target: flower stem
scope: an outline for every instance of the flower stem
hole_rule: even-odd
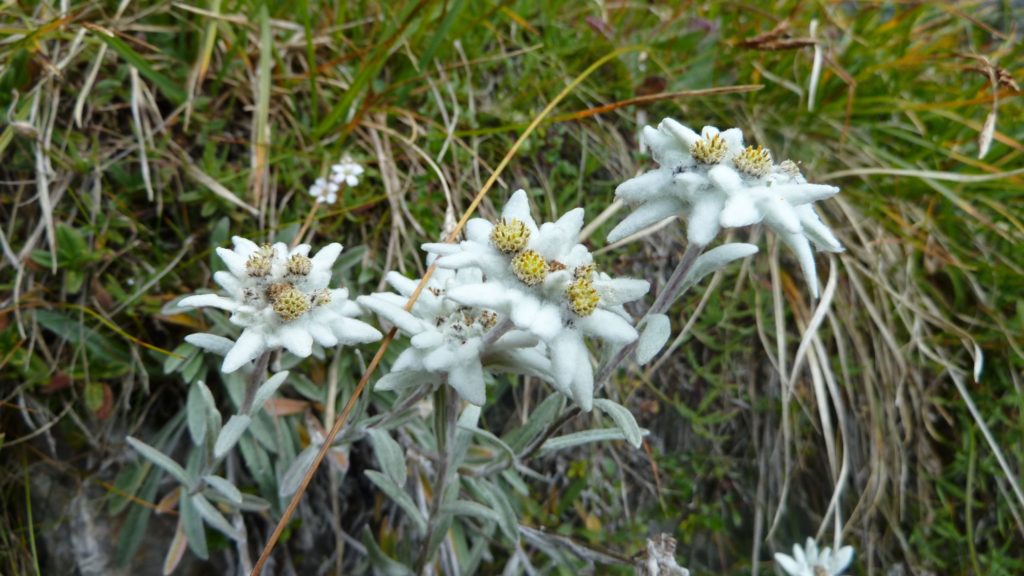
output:
[[[510,318],[507,317],[502,320],[487,333],[482,340],[480,348],[481,354],[484,354],[488,352],[490,347],[494,345],[500,338],[514,327],[513,323]]]
[[[263,383],[271,355],[271,351],[264,351],[257,360],[247,383],[244,399],[239,412],[241,414],[249,414],[252,410],[256,392],[260,385]]]
[[[428,529],[423,542],[416,572],[422,574],[429,563],[434,551],[430,550],[435,531],[439,528],[437,524],[439,510],[442,505],[450,474],[454,448],[458,409],[458,395],[444,383],[434,394],[435,425],[435,434],[438,447],[439,458],[434,485],[432,487],[432,500],[430,514],[428,520]]]
[[[703,245],[691,243],[687,247],[680,261],[667,282],[651,306],[638,324],[642,323],[652,315],[665,313],[680,295],[680,290],[689,272],[704,249]],[[639,343],[639,338],[629,344],[620,348],[602,368],[595,380],[595,389],[599,388],[607,382],[620,364],[634,352]]]

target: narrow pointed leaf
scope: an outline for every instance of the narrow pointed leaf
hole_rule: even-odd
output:
[[[234,505],[239,506],[242,504],[243,500],[242,494],[239,489],[226,479],[222,477],[214,475],[207,475],[202,478],[211,488],[226,498]]]
[[[255,393],[251,411],[257,411],[263,408],[265,401],[269,400],[274,395],[278,389],[285,381],[289,375],[289,371],[282,371],[275,374],[261,385]]]
[[[611,418],[622,432],[629,443],[638,448],[642,441],[642,433],[640,428],[631,412],[626,408],[608,399],[595,399],[594,404],[596,407]]]
[[[243,535],[231,525],[229,521],[201,494],[193,494],[190,499],[192,503],[204,521],[213,528],[221,532],[230,538],[237,541],[242,541]]]
[[[391,478],[380,472],[369,469],[366,473],[367,478],[383,491],[392,501],[406,512],[406,514],[421,534],[426,533],[427,529],[427,525],[419,510],[411,498],[401,487],[397,486]]]
[[[636,358],[639,365],[644,366],[661,351],[671,334],[671,323],[668,317],[663,314],[655,314],[647,317],[644,327],[639,336],[636,353]]]
[[[382,471],[386,474],[399,486],[404,486],[407,479],[407,469],[403,451],[401,447],[391,436],[387,431],[378,429],[370,429],[368,432],[373,446],[374,452]]]
[[[194,482],[183,468],[176,462],[158,450],[139,440],[130,436],[125,439],[129,444],[145,458],[165,471],[177,480],[183,485],[190,488],[194,486]]]
[[[214,457],[221,458],[236,445],[239,440],[251,423],[251,418],[246,415],[240,415],[236,414],[231,417],[221,430],[217,438],[214,448]]]

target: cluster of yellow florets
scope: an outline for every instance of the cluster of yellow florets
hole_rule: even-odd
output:
[[[542,282],[548,273],[548,266],[546,261],[539,253],[534,250],[524,250],[516,255],[512,260],[512,268],[516,276],[524,283],[530,286],[536,285]]]
[[[570,309],[577,315],[581,317],[586,317],[593,313],[597,308],[600,301],[600,297],[588,274],[587,276],[577,276],[569,285],[566,290],[566,294],[569,304]]]
[[[693,143],[690,148],[690,152],[691,156],[700,162],[706,164],[718,164],[724,159],[728,149],[727,143],[718,133],[709,138],[702,138]]]
[[[311,260],[306,256],[299,254],[293,254],[288,261],[288,272],[291,274],[305,276],[310,273],[312,266]]]
[[[784,173],[791,177],[796,177],[801,174],[800,169],[797,163],[788,159],[783,161],[779,165],[779,169]]]
[[[292,321],[309,311],[311,307],[311,302],[309,296],[291,285],[285,285],[286,287],[276,293],[276,297],[272,298],[272,306],[274,311],[285,321]]]
[[[491,242],[498,250],[507,255],[515,254],[526,248],[530,237],[530,231],[524,222],[514,218],[509,220],[503,219],[494,225],[490,237]]]
[[[260,278],[268,276],[271,273],[273,261],[275,256],[275,251],[272,246],[265,244],[255,252],[250,255],[246,262],[246,270],[249,276]]]
[[[749,146],[733,159],[736,168],[743,172],[755,177],[761,177],[767,174],[771,169],[773,164],[770,152],[761,146],[755,147]]]

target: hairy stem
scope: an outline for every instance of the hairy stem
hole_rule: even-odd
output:
[[[429,564],[432,553],[430,546],[434,533],[438,528],[438,515],[443,502],[445,493],[450,475],[457,423],[459,396],[444,383],[435,394],[435,433],[438,446],[439,460],[432,492],[432,499],[427,532],[421,548],[420,557],[417,562],[417,573],[424,574]]]
[[[265,351],[258,358],[247,382],[244,399],[240,409],[240,414],[249,414],[252,410],[256,392],[261,384],[263,383],[271,355],[271,351]]]
[[[687,247],[680,261],[653,304],[640,321],[638,325],[647,320],[650,316],[665,313],[680,295],[680,291],[687,276],[697,259],[703,251],[704,246],[692,242]],[[639,338],[616,351],[608,362],[601,369],[595,380],[595,390],[605,385],[619,365],[634,352],[638,344]]]

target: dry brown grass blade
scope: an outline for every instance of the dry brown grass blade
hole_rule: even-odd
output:
[[[283,531],[298,505],[314,475],[330,449],[331,445],[350,415],[367,384],[379,365],[387,349],[397,333],[393,327],[384,338],[340,415],[325,438],[319,451],[265,545],[251,573],[252,576],[258,576],[273,550]],[[473,200],[452,232],[446,238],[447,243],[454,241],[498,178],[525,141],[560,102],[591,74],[609,61],[628,52],[640,49],[640,47],[630,46],[615,50],[593,63],[562,90],[534,119],[514,143]],[[406,310],[410,310],[431,277],[437,266],[432,265],[427,270],[406,304]]]

